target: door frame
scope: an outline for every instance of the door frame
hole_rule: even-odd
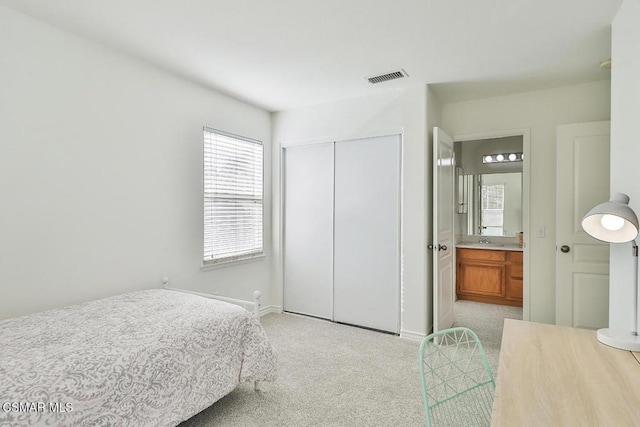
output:
[[[530,252],[529,243],[532,237],[530,223],[530,184],[531,170],[530,163],[531,159],[530,134],[530,128],[520,128],[476,133],[452,135],[453,142],[459,142],[517,136],[523,137],[523,152],[524,156],[522,177],[523,181],[523,230],[525,238],[525,244],[523,248],[523,320],[530,320],[530,293],[531,289],[530,284]]]

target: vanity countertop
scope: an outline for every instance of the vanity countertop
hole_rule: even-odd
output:
[[[504,244],[496,243],[489,243],[465,242],[461,242],[456,244],[456,248],[478,249],[491,250],[519,251],[523,251],[523,248],[516,244],[508,243]]]

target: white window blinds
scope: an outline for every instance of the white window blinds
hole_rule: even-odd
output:
[[[263,146],[261,142],[212,129],[204,128],[204,254],[203,261],[204,265],[254,257],[263,254]]]
[[[504,207],[504,195],[505,185],[501,184],[491,184],[489,185],[482,185],[481,191],[482,201],[482,227],[503,227]]]

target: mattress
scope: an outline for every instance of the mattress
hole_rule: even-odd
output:
[[[251,313],[238,306],[190,294],[166,290],[146,290],[6,320],[0,323],[0,425],[62,425],[75,426],[98,425],[169,426],[175,425],[201,411],[234,389],[240,381],[273,381],[276,377],[277,357],[261,326]]]

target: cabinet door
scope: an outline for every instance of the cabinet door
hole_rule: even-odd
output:
[[[363,326],[395,333],[399,333],[400,257],[400,135],[337,142],[335,146],[335,182],[334,321]]]
[[[284,310],[329,319],[333,317],[333,157],[333,142],[312,145],[286,148],[284,153],[285,187],[284,214],[285,218],[284,251]]]
[[[522,252],[509,252],[509,265],[507,271],[507,298],[520,301],[523,299],[523,271]]]
[[[499,264],[485,263],[470,261],[459,262],[458,272],[460,276],[458,283],[458,293],[481,295],[484,296],[505,297],[505,285],[506,269],[504,264]]]

